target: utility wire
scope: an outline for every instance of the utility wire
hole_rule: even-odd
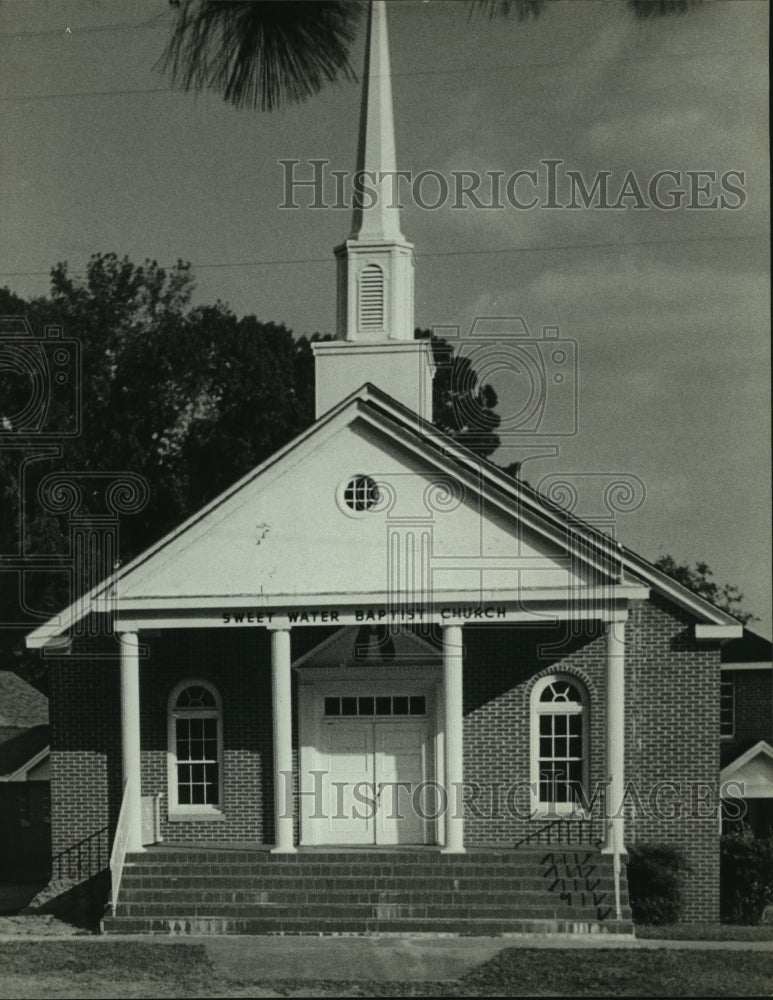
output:
[[[755,234],[750,236],[736,237],[691,237],[623,242],[611,242],[568,244],[547,246],[416,252],[416,258],[435,258],[520,253],[540,253],[573,250],[610,249],[620,250],[643,246],[695,244],[700,243],[726,243],[753,242],[757,240],[767,240],[766,234]],[[292,258],[230,262],[190,263],[191,270],[249,268],[253,267],[302,265],[323,263],[328,264],[334,263],[333,257]],[[0,271],[0,275],[7,277],[45,276],[50,274],[50,270],[11,271]],[[168,270],[175,265],[162,265]],[[85,273],[78,270],[75,275]]]

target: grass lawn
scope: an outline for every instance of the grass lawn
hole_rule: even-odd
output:
[[[43,942],[19,941],[0,943],[0,998],[119,997],[292,997],[415,996],[419,997],[488,996],[756,996],[773,994],[773,954],[754,952],[659,950],[545,950],[509,948],[454,983],[404,983],[279,981],[272,983],[233,981],[224,976],[216,977],[202,944],[184,943],[160,944],[120,941],[54,940]]]

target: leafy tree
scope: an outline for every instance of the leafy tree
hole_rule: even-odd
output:
[[[653,565],[693,592],[707,600],[718,608],[730,614],[743,624],[756,620],[756,616],[742,605],[744,596],[736,586],[728,584],[721,585],[716,582],[712,572],[707,563],[699,561],[693,566],[686,563],[679,563],[670,555],[666,554],[658,558]]]
[[[302,101],[319,92],[325,83],[356,77],[350,62],[350,51],[365,3],[359,0],[238,0],[169,0],[178,13],[172,33],[158,66],[169,73],[174,84],[187,89],[220,91],[226,101],[238,107],[246,106],[272,111],[286,102]],[[492,18],[514,16],[520,21],[539,16],[547,0],[476,0],[469,8],[472,13],[478,10]],[[628,6],[639,19],[683,13],[704,0],[626,0]]]
[[[77,485],[92,482],[95,474],[128,472],[144,479],[149,487],[146,507],[121,519],[119,556],[126,563],[310,425],[314,415],[314,365],[310,342],[328,337],[297,338],[282,324],[261,322],[253,316],[238,318],[223,302],[192,308],[193,280],[188,263],[165,269],[150,260],[139,266],[114,254],[93,254],[82,277],[74,277],[63,262],[52,268],[50,296],[28,302],[0,288],[0,317],[25,317],[38,338],[47,326],[60,325],[66,337],[79,341],[82,366],[80,376],[81,430],[77,437],[60,441],[58,454],[43,453],[33,436],[14,442],[14,432],[25,430],[18,417],[31,391],[30,379],[0,347],[0,424],[16,447],[0,448],[0,556],[65,554],[70,546],[70,520],[41,504],[36,491],[48,473],[66,473]],[[434,338],[433,349],[440,369],[435,386],[436,421],[453,437],[485,456],[498,446],[495,393],[480,383],[468,360],[456,358],[447,342]],[[53,613],[74,597],[62,575],[42,573],[28,575],[24,598],[38,613]],[[32,624],[20,611],[19,574],[15,567],[3,572],[0,559],[0,601],[3,623]],[[18,631],[5,627],[0,640],[0,668],[16,668],[36,680],[40,661],[22,654]],[[77,514],[85,526],[104,514],[104,490],[94,489],[83,494]],[[47,427],[63,426],[73,405],[72,395],[53,393]],[[38,456],[23,472],[25,457]]]
[[[500,442],[496,431],[501,419],[494,409],[497,403],[496,392],[489,384],[481,384],[476,371],[468,358],[454,353],[453,347],[444,338],[433,335],[429,329],[417,329],[414,336],[418,339],[431,339],[436,374],[433,383],[433,423],[455,440],[483,457],[488,456],[496,450]]]

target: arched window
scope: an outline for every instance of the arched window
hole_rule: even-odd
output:
[[[180,815],[219,812],[222,804],[222,708],[219,692],[206,681],[189,679],[176,686],[169,698],[169,812]]]
[[[573,811],[578,802],[578,791],[587,789],[588,753],[588,699],[584,687],[576,678],[564,675],[552,675],[540,680],[533,688],[531,699],[532,731],[532,786],[536,807],[541,813],[554,810],[560,813]]]

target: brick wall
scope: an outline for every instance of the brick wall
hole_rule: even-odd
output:
[[[626,663],[626,773],[636,788],[629,798],[628,843],[667,843],[681,847],[692,870],[686,884],[684,920],[711,920],[719,919],[719,853],[717,807],[719,759],[719,688],[720,657],[718,644],[694,641],[689,617],[656,597],[632,609]]]
[[[719,651],[716,643],[696,643],[688,616],[656,599],[632,609],[626,628],[626,843],[666,842],[681,847],[692,870],[686,886],[684,920],[718,920],[719,864],[717,822],[719,691]],[[529,810],[529,790],[523,787],[509,807],[504,794],[513,783],[530,779],[530,692],[537,679],[549,673],[567,673],[581,680],[590,696],[590,788],[605,778],[606,639],[599,626],[590,624],[585,632],[561,642],[562,630],[528,630],[504,626],[494,630],[465,628],[465,781],[480,782],[484,792],[475,804],[482,816],[468,812],[466,835],[468,844],[512,844],[541,821],[524,819]],[[493,816],[491,786],[499,788],[500,808]]]
[[[627,837],[629,843],[659,842],[681,845],[692,868],[687,894],[685,920],[716,919],[718,911],[718,847],[715,802],[702,802],[716,792],[718,774],[719,652],[716,644],[694,642],[686,615],[656,599],[633,608],[626,630],[626,777],[633,783]],[[605,779],[606,638],[599,623],[590,623],[578,634],[566,637],[564,630],[466,626],[464,633],[465,780],[477,782],[483,791],[467,821],[466,836],[469,845],[510,845],[535,827],[527,818],[531,802],[526,786],[508,804],[506,792],[514,783],[530,781],[530,695],[536,680],[556,671],[577,677],[589,694],[589,775],[591,787]],[[148,641],[149,655],[140,666],[142,793],[167,792],[167,709],[170,690],[185,677],[203,677],[215,685],[222,696],[224,724],[224,821],[169,821],[164,797],[162,832],[167,842],[274,841],[273,820],[270,636],[263,628],[247,630],[172,630]],[[106,662],[66,659],[51,665],[52,779],[52,833],[54,854],[117,819],[121,786],[119,664],[116,657]],[[681,811],[672,817],[654,814],[647,806],[659,782],[678,782]],[[499,789],[499,809],[493,810],[492,789]],[[674,802],[670,793],[661,798],[666,807]]]
[[[268,633],[262,629],[226,633],[222,630],[168,631],[158,638],[142,640],[150,654],[140,662],[141,748],[142,794],[162,793],[162,835],[167,842],[238,841],[273,843],[272,741],[270,649]],[[65,658],[50,665],[52,848],[54,856],[104,827],[114,828],[121,805],[120,666],[115,649],[113,659],[97,660]],[[188,677],[207,679],[220,691],[223,708],[223,820],[206,821],[168,820],[167,777],[167,712],[169,695],[176,684]]]
[[[51,740],[50,783],[51,791],[52,852],[54,857],[107,826],[115,826],[120,806],[121,784],[119,664],[117,658],[110,661],[64,658],[48,663]]]
[[[265,629],[230,631],[216,630],[170,630],[148,641],[150,656],[142,662],[140,683],[142,782],[143,794],[163,793],[161,834],[166,841],[183,842],[245,841],[273,844],[272,744],[270,635]],[[210,820],[168,819],[167,725],[169,696],[175,685],[188,678],[201,678],[213,684],[221,696],[223,715],[223,819]]]
[[[606,638],[598,624],[590,623],[579,635],[567,636],[563,629],[532,629],[510,626],[496,628],[468,627],[464,629],[465,658],[464,681],[464,781],[480,783],[482,790],[478,805],[481,816],[469,815],[465,834],[468,843],[509,845],[535,829],[528,818],[531,808],[529,788],[524,785],[507,796],[513,784],[530,781],[531,712],[530,698],[533,685],[541,677],[558,672],[575,676],[585,687],[590,699],[589,716],[590,787],[604,778],[604,704]],[[499,796],[499,809],[494,804],[494,794]]]

